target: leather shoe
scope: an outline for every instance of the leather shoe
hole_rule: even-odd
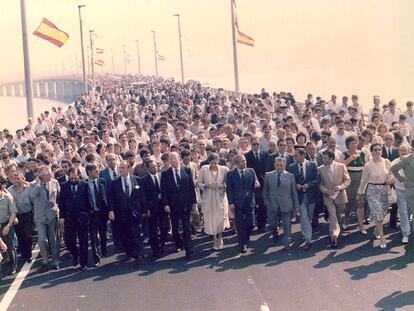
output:
[[[76,258],[74,258],[72,263],[73,267],[76,267],[79,263],[78,259]]]
[[[282,249],[282,251],[287,252],[291,250],[290,246],[284,246]]]
[[[86,266],[81,266],[81,271],[83,272],[88,270],[88,267]]]
[[[32,262],[32,258],[31,257],[26,259],[26,263],[31,263]]]
[[[192,258],[192,252],[190,251],[186,251],[185,256],[187,260],[191,260]]]
[[[333,249],[335,249],[339,246],[338,245],[337,239],[332,239],[331,241],[331,245],[329,246]]]
[[[98,262],[95,262],[94,267],[99,267],[100,265],[100,261],[96,261]]]
[[[240,253],[246,253],[247,251],[247,246],[245,245],[241,248]]]
[[[60,266],[58,265],[53,265],[52,268],[54,270],[60,270]]]
[[[44,273],[48,271],[48,267],[47,264],[42,264],[42,265],[38,271],[40,273]]]
[[[278,239],[279,238],[278,231],[275,231],[273,234],[273,240],[275,243]]]
[[[305,250],[309,250],[311,247],[311,243],[306,243],[303,248]]]

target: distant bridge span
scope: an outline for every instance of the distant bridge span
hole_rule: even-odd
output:
[[[71,75],[73,76],[53,76],[36,78],[32,79],[33,97],[49,99],[66,102],[73,102],[80,95],[84,93],[84,88],[82,76]],[[8,96],[25,97],[25,81],[13,81],[11,82],[0,83],[0,96]],[[90,82],[88,82],[88,89],[90,90],[92,86]]]

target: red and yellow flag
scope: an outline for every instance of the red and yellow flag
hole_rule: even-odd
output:
[[[95,64],[102,67],[104,65],[104,61],[100,59],[98,59],[93,63]]]
[[[233,0],[234,12],[234,21],[237,32],[237,41],[238,43],[243,44],[254,47],[254,42],[255,42],[253,38],[245,34],[239,30],[238,22],[237,17],[236,4],[235,0]]]
[[[48,19],[44,18],[40,24],[37,29],[33,32],[33,34],[46,40],[59,47],[60,47],[66,43],[69,38],[68,34],[58,28],[51,22]]]

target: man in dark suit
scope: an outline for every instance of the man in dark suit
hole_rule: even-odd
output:
[[[183,246],[186,252],[186,258],[191,260],[193,249],[192,251],[191,231],[190,218],[193,204],[196,204],[196,197],[195,188],[190,168],[180,166],[180,161],[178,153],[172,152],[170,155],[170,159],[171,167],[161,173],[161,184],[162,202],[165,212],[170,214],[173,236],[178,252]],[[179,232],[179,224],[181,220],[183,232],[183,241],[181,238]]]
[[[61,171],[62,175],[55,179],[58,181],[58,182],[61,187],[63,183],[69,181],[69,176],[68,172],[72,165],[71,161],[65,159],[61,161]]]
[[[90,238],[91,242],[92,254],[95,266],[99,266],[101,257],[107,257],[107,231],[108,209],[107,196],[106,183],[104,179],[99,177],[99,172],[97,166],[94,164],[89,164],[85,167],[88,178],[87,183],[88,183],[91,200],[93,207],[93,214],[91,215],[89,229]]]
[[[399,158],[399,151],[397,147],[396,148],[394,144],[395,142],[395,138],[393,133],[386,133],[384,136],[384,144],[382,148],[382,157],[389,160],[391,162],[398,158]],[[397,228],[398,209],[398,205],[396,204],[392,204],[392,209],[391,207],[389,226],[394,229]]]
[[[226,184],[226,190],[230,209],[234,211],[237,231],[239,248],[241,253],[246,253],[248,244],[250,240],[250,236],[253,228],[254,208],[256,206],[255,197],[255,189],[260,188],[260,184],[253,169],[246,167],[246,159],[244,155],[238,154],[233,159],[237,167],[227,173]]]
[[[320,182],[320,177],[316,163],[305,159],[306,155],[306,151],[301,148],[296,149],[294,154],[296,163],[290,165],[288,171],[295,176],[296,186],[298,193],[300,213],[301,230],[305,241],[304,250],[309,250],[311,246],[312,236],[312,228],[311,223],[318,194],[318,186]]]
[[[115,180],[119,177],[119,174],[117,162],[117,157],[116,155],[112,153],[108,153],[106,156],[107,168],[106,168],[100,172],[100,178],[104,179],[106,183],[107,199],[109,198],[109,191],[111,182]],[[120,240],[119,235],[117,228],[114,224],[114,222],[111,222],[112,236],[116,252],[117,251],[121,251],[122,247]]]
[[[146,201],[144,205],[149,209],[150,213],[149,223],[150,241],[151,248],[153,252],[154,257],[160,257],[164,250],[165,244],[167,240],[168,228],[168,216],[165,212],[162,204],[161,195],[161,189],[160,176],[157,163],[155,161],[151,160],[146,163],[148,174],[141,179],[141,185],[145,194]],[[160,235],[159,237],[158,231],[160,231]]]
[[[120,239],[123,250],[128,258],[134,258],[136,264],[140,264],[143,252],[143,247],[141,239],[141,226],[142,218],[148,216],[148,212],[144,202],[146,203],[145,194],[140,186],[138,177],[129,174],[129,169],[127,161],[122,161],[119,166],[119,173],[120,177],[111,183],[109,194],[109,219],[115,222],[115,225],[118,229]]]
[[[286,140],[282,139],[279,139],[277,143],[277,147],[278,151],[274,153],[269,155],[268,158],[266,166],[266,172],[274,171],[274,167],[275,159],[279,157],[283,158],[286,166],[285,169],[287,170],[290,165],[294,163],[294,159],[293,155],[286,152],[286,146],[287,148]]]
[[[79,258],[82,271],[87,270],[88,252],[88,233],[89,219],[93,212],[93,208],[89,195],[88,184],[80,179],[77,169],[73,167],[68,170],[69,176],[69,181],[63,183],[61,189],[59,201],[60,218],[64,220],[65,241],[67,248],[71,253],[73,257],[73,266],[77,266]],[[79,250],[77,246],[77,239],[79,242]]]
[[[260,139],[255,137],[251,138],[251,150],[245,154],[245,156],[247,163],[247,167],[253,169],[260,184],[260,188],[256,188],[255,199],[257,204],[255,209],[256,219],[258,231],[263,232],[265,228],[266,222],[266,217],[267,213],[266,211],[266,207],[263,201],[263,191],[264,179],[266,171],[267,160],[268,156],[267,152],[260,152]]]

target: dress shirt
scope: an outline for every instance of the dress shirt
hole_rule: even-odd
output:
[[[10,187],[9,186],[8,190],[14,199],[15,205],[16,203],[17,213],[20,214],[27,213],[32,211],[33,209],[29,196],[34,187],[33,185],[25,186],[20,190],[18,191],[14,185]]]
[[[92,195],[93,206],[95,211],[99,211],[99,209],[97,205],[97,197],[98,193],[96,193],[95,188],[98,192],[99,191],[98,188],[97,179],[91,180],[92,179],[88,179],[88,184],[90,192]]]
[[[125,183],[127,184],[129,191],[128,196],[130,196],[132,188],[131,190],[131,184],[130,175],[126,176],[128,177],[122,177],[122,186],[124,193],[126,192],[126,188]]]

